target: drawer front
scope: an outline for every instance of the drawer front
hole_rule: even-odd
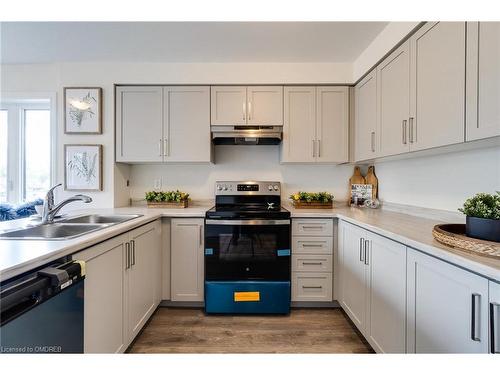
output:
[[[293,254],[292,257],[292,272],[332,272],[332,255],[322,255],[300,254]]]
[[[333,241],[332,237],[302,237],[297,236],[292,238],[292,254],[333,254]]]
[[[333,219],[292,219],[292,236],[333,236]]]
[[[329,302],[332,301],[332,273],[314,273],[292,272],[292,301],[325,301]]]

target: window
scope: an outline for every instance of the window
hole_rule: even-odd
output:
[[[0,110],[0,202],[18,203],[44,197],[45,192],[50,188],[53,166],[51,154],[52,146],[51,141],[52,133],[50,104],[48,100],[29,101],[23,100],[19,102],[2,102]]]

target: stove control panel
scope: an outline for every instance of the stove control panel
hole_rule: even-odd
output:
[[[215,187],[215,195],[281,195],[281,186],[280,182],[266,181],[262,182],[256,181],[217,181]]]

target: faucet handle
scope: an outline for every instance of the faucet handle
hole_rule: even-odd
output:
[[[44,205],[44,207],[46,202],[46,204],[48,209],[52,209],[52,208],[54,205],[54,193],[53,193],[56,188],[62,185],[62,183],[60,183],[52,187],[47,191],[45,200]]]

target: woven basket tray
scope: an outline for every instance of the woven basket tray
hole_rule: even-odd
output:
[[[500,259],[500,243],[482,240],[465,236],[465,224],[441,224],[435,226],[433,230],[433,237],[439,242],[452,247],[472,253],[491,258]]]
[[[147,202],[147,207],[150,208],[187,208],[188,206],[188,200],[183,200],[185,201],[177,202]]]
[[[333,202],[323,203],[325,202],[309,202],[293,201],[293,204],[294,208],[299,209],[332,209],[333,207]]]

